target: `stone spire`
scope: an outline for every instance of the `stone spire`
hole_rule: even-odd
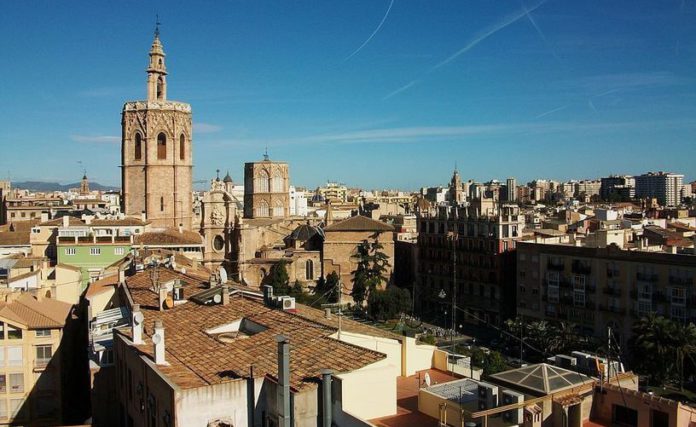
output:
[[[150,59],[149,65],[147,70],[148,76],[147,84],[148,92],[148,101],[166,100],[166,76],[167,74],[165,62],[165,55],[162,44],[159,38],[159,23],[158,21],[155,33],[154,39],[149,53]]]
[[[85,172],[81,181],[80,186],[80,195],[86,195],[90,194],[89,183],[88,179]]]

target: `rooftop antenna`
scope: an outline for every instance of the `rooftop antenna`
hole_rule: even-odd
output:
[[[263,158],[264,156],[264,161],[269,161],[268,148],[268,147],[266,144],[265,149],[264,155]]]
[[[220,181],[219,175],[220,171],[219,169],[216,169],[216,180],[219,181]]]
[[[157,13],[156,15],[156,25],[154,34],[156,38],[159,38],[160,33],[160,29],[159,28],[161,24],[159,20],[159,17]]]

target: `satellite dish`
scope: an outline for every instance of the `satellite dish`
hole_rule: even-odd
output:
[[[426,372],[425,377],[425,382],[427,387],[430,387],[431,385],[431,378],[429,374],[429,373]]]
[[[221,302],[222,298],[220,294],[215,294],[213,297],[213,301],[217,304],[219,304]]]
[[[142,313],[140,312],[136,312],[133,317],[133,320],[136,325],[138,325],[142,323],[144,319],[144,317]]]
[[[219,270],[220,281],[223,285],[224,284],[227,282],[228,278],[226,270],[224,268],[220,267]]]
[[[160,344],[162,340],[162,339],[161,335],[157,334],[156,334],[152,336],[152,342],[155,344]]]

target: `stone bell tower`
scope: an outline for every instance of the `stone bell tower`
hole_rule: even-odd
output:
[[[167,100],[167,74],[164,49],[159,37],[158,27],[149,54],[149,65],[147,69],[147,100],[125,102],[122,113],[122,208],[125,215],[140,216],[143,212],[154,227],[180,227],[190,231],[192,224],[192,124],[191,108],[189,104]]]

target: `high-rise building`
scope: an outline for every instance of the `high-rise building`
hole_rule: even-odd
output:
[[[290,216],[289,173],[289,168],[286,162],[271,161],[266,153],[263,161],[245,163],[244,179],[245,183],[244,200],[244,218],[282,218]]]
[[[616,199],[626,201],[634,199],[636,195],[636,189],[635,185],[636,181],[634,177],[626,175],[620,176],[613,175],[601,179],[600,197],[604,200],[610,201],[608,200]]]
[[[651,172],[635,177],[635,184],[636,187],[635,192],[637,198],[655,198],[662,206],[678,206],[681,202],[681,193],[683,185],[683,181],[684,175],[665,172]]]
[[[510,177],[506,179],[506,183],[507,201],[510,202],[516,202],[517,200],[517,183],[515,178],[514,177]]]
[[[165,54],[157,31],[149,54],[150,58],[147,74],[147,99],[143,101],[125,102],[122,114],[122,175],[123,211],[126,215],[139,216],[144,212],[154,227],[180,227],[190,231],[192,223],[192,127],[191,108],[189,104],[167,100],[167,91]]]

